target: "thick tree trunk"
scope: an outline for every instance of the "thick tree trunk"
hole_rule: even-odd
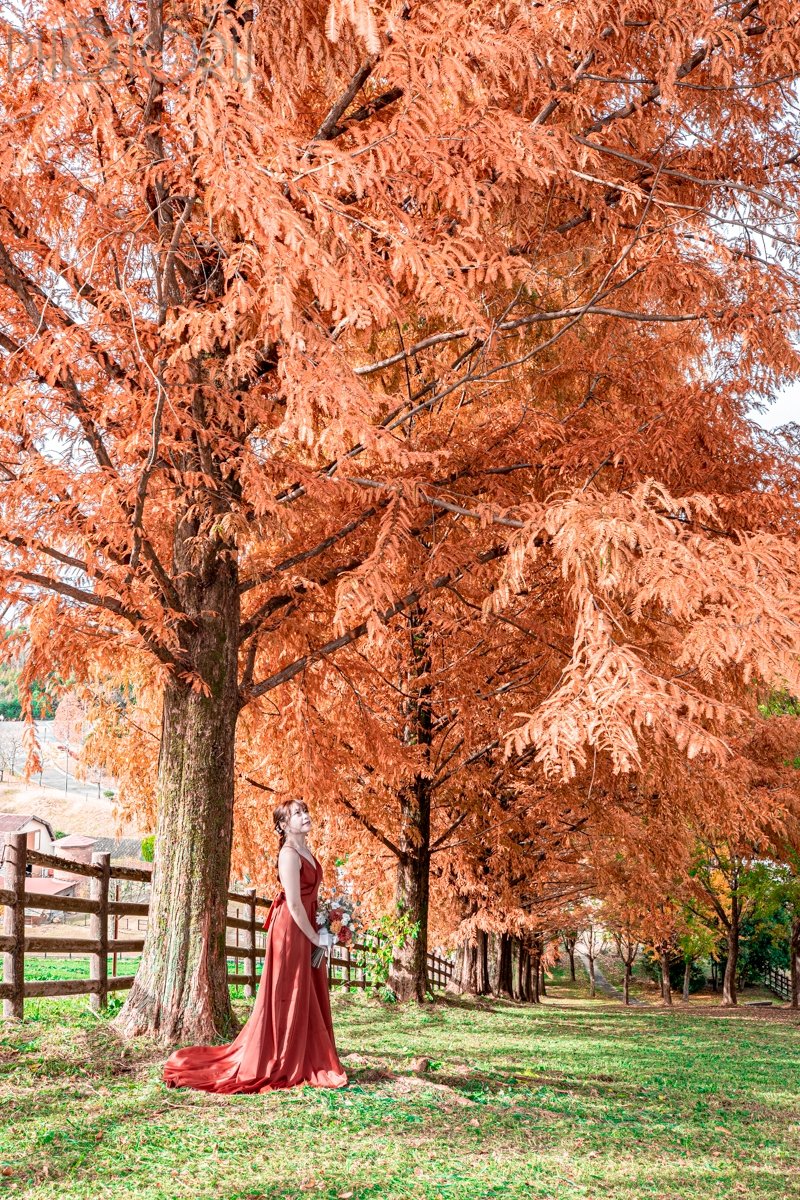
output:
[[[512,940],[510,935],[503,933],[500,937],[499,960],[497,986],[497,993],[513,999],[512,954]]]
[[[800,913],[793,916],[791,927],[790,948],[791,1005],[794,1010],[800,1006]]]
[[[690,993],[691,959],[685,959],[683,984],[682,999],[685,1003],[689,1001]]]
[[[482,930],[478,930],[476,934],[477,942],[477,965],[478,993],[482,995],[487,995],[491,992],[489,977],[488,948],[488,936],[486,932]]]
[[[672,1006],[672,996],[670,984],[669,969],[669,955],[668,950],[662,948],[660,952],[661,987],[662,1001],[665,1005]]]
[[[416,936],[407,938],[402,945],[395,946],[388,983],[400,1001],[424,1002],[428,988],[427,958],[430,867],[430,780],[417,775],[413,787],[400,796],[401,824],[399,847],[402,855],[398,863],[395,898],[398,912],[404,914],[411,923],[419,926]]]
[[[485,949],[486,959],[486,974],[488,994],[497,995],[499,990],[500,946],[500,935],[490,931],[486,936],[486,945]]]
[[[458,994],[478,994],[478,943],[466,936],[458,945],[453,973],[446,987],[446,991]]]
[[[477,995],[485,995],[488,991],[486,953],[486,934],[481,930],[476,930],[473,937],[465,937],[458,946],[454,971],[446,990],[451,993]]]
[[[184,653],[211,694],[206,695],[183,680],[172,679],[165,686],[157,789],[158,812],[149,916],[141,963],[128,997],[113,1025],[125,1036],[149,1034],[163,1044],[212,1042],[219,1037],[229,1038],[235,1027],[230,1004],[225,945],[233,812],[235,731],[238,709],[237,645],[239,624],[239,594],[235,556],[230,552],[200,563],[186,562],[183,585],[184,601],[193,621],[183,641]]]
[[[530,1001],[535,1004],[540,1004],[540,974],[541,952],[538,946],[534,943],[530,956],[531,988]]]
[[[632,968],[632,964],[628,961],[625,961],[624,966],[623,996],[624,1004],[628,1007],[630,1004],[630,984]]]

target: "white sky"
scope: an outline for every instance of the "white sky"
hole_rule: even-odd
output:
[[[767,410],[760,414],[752,413],[753,417],[765,428],[770,429],[783,425],[791,421],[800,423],[800,381],[778,395]]]

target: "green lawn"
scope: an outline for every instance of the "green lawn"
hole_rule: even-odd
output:
[[[92,1200],[137,1196],[144,1200],[256,1200],[313,1195],[331,1200],[480,1200],[484,1197],[616,1200],[800,1197],[800,1029],[790,1011],[749,1009],[731,1015],[710,1007],[668,1012],[654,1007],[626,1010],[606,1000],[587,1001],[580,983],[553,985],[547,1003],[538,1008],[511,1003],[447,1001],[405,1011],[359,994],[333,996],[337,1041],[352,1081],[347,1089],[223,1097],[164,1088],[159,1079],[163,1053],[144,1042],[121,1046],[106,1017],[92,1016],[86,999],[28,1001],[25,1023],[0,1027],[0,1193],[39,1200]],[[428,1056],[432,1067],[423,1079],[410,1072],[414,1056]]]

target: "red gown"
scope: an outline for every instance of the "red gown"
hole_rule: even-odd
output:
[[[264,964],[251,1016],[232,1043],[221,1046],[189,1046],[174,1051],[163,1068],[163,1079],[168,1087],[182,1086],[219,1093],[256,1093],[303,1084],[327,1088],[341,1088],[349,1082],[336,1052],[330,1006],[326,958],[316,969],[311,966],[312,945],[291,916],[282,890],[272,904],[268,918]],[[323,868],[315,857],[313,865],[301,854],[300,882],[302,903],[311,923],[315,927],[317,899]]]

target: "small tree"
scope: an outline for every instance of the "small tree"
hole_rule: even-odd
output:
[[[575,962],[575,951],[578,938],[578,931],[575,929],[563,930],[561,935],[563,944],[568,956],[570,968],[570,978],[573,983],[576,979]]]
[[[613,930],[613,936],[617,951],[624,967],[623,992],[623,1001],[627,1007],[630,1003],[630,983],[632,968],[640,949],[640,942],[634,933],[630,921],[621,927]]]
[[[596,922],[592,920],[580,933],[579,942],[588,962],[589,984],[589,992],[591,999],[596,997],[596,986],[595,963],[596,959],[603,951],[607,943],[607,930]]]
[[[687,910],[682,917],[683,930],[678,934],[677,943],[683,957],[684,967],[682,994],[683,1003],[689,1001],[692,966],[700,959],[711,957],[717,948],[719,940],[717,935]]]

